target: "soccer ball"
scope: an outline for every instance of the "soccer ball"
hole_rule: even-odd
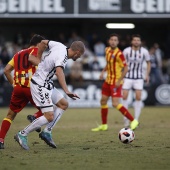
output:
[[[118,136],[119,136],[120,141],[125,144],[129,144],[130,143],[135,139],[135,135],[133,131],[129,128],[122,128],[119,132]]]

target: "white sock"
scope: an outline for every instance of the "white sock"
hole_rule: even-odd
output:
[[[23,136],[26,136],[31,132],[37,129],[37,128],[41,128],[40,127],[47,124],[48,122],[48,120],[44,117],[46,116],[42,116],[36,119],[23,130],[20,132]]]
[[[53,128],[60,119],[62,115],[65,110],[60,109],[62,108],[55,107],[54,110],[54,117],[53,121],[48,123],[45,128],[44,131],[50,133],[51,133],[51,132]]]
[[[124,115],[124,126],[127,127],[129,126],[129,119],[127,119]],[[125,108],[128,109],[128,100],[122,100],[122,103]]]
[[[135,119],[138,120],[141,113],[141,107],[142,109],[141,101],[136,100],[134,106],[134,111]]]

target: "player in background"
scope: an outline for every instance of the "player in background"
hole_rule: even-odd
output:
[[[102,71],[100,77],[101,81],[103,79],[105,70],[107,72],[107,76],[105,81],[102,86],[102,95],[100,103],[101,105],[101,113],[102,125],[100,125],[96,128],[90,129],[94,132],[99,131],[103,131],[108,130],[107,120],[108,112],[108,107],[107,103],[110,96],[111,96],[112,100],[112,105],[118,110],[126,117],[131,121],[131,129],[133,130],[139,125],[138,121],[133,118],[133,117],[129,112],[123,105],[119,103],[119,100],[122,96],[121,91],[122,93],[122,87],[123,79],[128,70],[128,65],[127,67],[126,61],[123,54],[117,46],[118,46],[119,40],[119,36],[116,34],[111,34],[109,38],[109,47],[106,47],[105,51],[105,55],[106,61],[107,62],[106,66]]]
[[[137,34],[133,35],[132,36],[131,46],[124,49],[123,53],[125,57],[128,64],[128,71],[125,76],[124,80],[123,89],[123,104],[128,110],[128,104],[127,97],[128,99],[129,90],[131,90],[133,88],[135,91],[136,100],[134,106],[134,116],[137,122],[141,113],[141,109],[142,105],[141,100],[141,96],[144,84],[143,75],[143,63],[145,60],[147,64],[147,68],[145,77],[146,83],[149,83],[149,79],[150,69],[151,68],[150,63],[150,57],[149,53],[147,49],[143,47],[141,47],[141,36]],[[128,127],[129,125],[129,120],[126,119],[128,118],[124,118],[124,123],[125,127]]]
[[[57,119],[54,115],[54,111],[52,99],[52,95],[56,95],[55,91],[52,89],[54,89],[54,85],[52,79],[55,73],[61,86],[65,93],[70,97],[75,100],[79,98],[76,94],[72,93],[69,91],[65,80],[65,76],[63,70],[65,68],[68,59],[71,59],[75,61],[76,59],[80,58],[83,53],[84,53],[85,49],[84,43],[80,41],[75,41],[71,44],[70,48],[68,48],[64,45],[61,43],[53,41],[43,40],[42,41],[43,44],[48,45],[49,50],[47,54],[44,56],[39,64],[37,69],[31,80],[31,93],[34,101],[37,107],[39,107],[44,115],[36,119],[30,124],[25,128],[19,132],[14,136],[15,139],[23,149],[28,150],[29,148],[27,142],[27,135],[31,132],[40,127],[49,123],[52,127],[53,125]]]
[[[41,57],[43,50],[42,48],[38,50],[40,43],[40,42],[45,38],[39,35],[35,35],[31,38],[30,43],[30,47],[26,49],[20,51],[16,53],[6,66],[4,70],[5,75],[7,78],[9,82],[13,87],[13,90],[11,98],[10,103],[9,109],[6,117],[3,119],[0,130],[0,149],[4,149],[4,140],[13,120],[14,120],[17,114],[18,113],[26,106],[28,102],[35,106],[34,101],[33,103],[32,97],[30,91],[30,80],[36,69],[36,67],[28,60],[32,61],[37,62]],[[38,57],[34,58],[34,59],[28,57],[31,52],[33,56],[34,55]],[[40,108],[39,110],[36,114],[38,117],[42,115]],[[14,69],[14,79],[11,74],[11,73]]]

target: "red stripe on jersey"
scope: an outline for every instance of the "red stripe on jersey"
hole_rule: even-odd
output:
[[[106,53],[107,69],[107,75],[106,82],[109,84],[115,84],[117,80],[121,77],[122,68],[125,67],[126,63],[126,62],[122,53],[119,49],[120,48],[117,48],[113,50],[109,47],[107,47],[106,49]],[[125,64],[124,62],[125,60]]]
[[[36,67],[31,64],[28,60],[29,55],[31,52],[36,51],[36,53],[34,52],[34,55],[37,55],[37,50],[38,52],[37,48],[30,48],[28,49],[22,50],[15,54],[14,57],[14,84],[17,84],[22,85],[27,87],[31,86],[29,84],[29,82],[32,76],[35,72],[36,71]]]

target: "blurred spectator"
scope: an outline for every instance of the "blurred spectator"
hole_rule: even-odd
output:
[[[119,46],[120,50],[122,50],[123,51],[128,45],[126,41],[124,40],[120,40]]]
[[[91,70],[94,71],[100,71],[101,70],[99,60],[98,62],[98,57],[95,56],[94,59],[91,64]]]
[[[90,70],[89,59],[88,55],[87,54],[83,55],[83,56],[81,60],[82,66],[84,71]]]
[[[3,47],[5,43],[5,39],[1,31],[0,32],[0,53],[1,51],[2,46]]]
[[[0,85],[2,85],[5,79],[4,78],[4,66],[1,59],[0,60]]]
[[[3,65],[5,65],[9,62],[10,58],[10,57],[6,48],[4,47],[1,52],[0,54],[0,58],[2,62]]]
[[[156,54],[156,49],[153,47],[151,47],[149,51],[151,60],[151,70],[150,75],[151,79],[151,83],[156,85],[161,84],[163,83],[162,76],[162,74],[159,62],[160,62],[160,61]]]
[[[68,46],[71,45],[72,42],[75,41],[83,39],[82,38],[78,36],[77,32],[73,31],[71,34],[71,36],[68,41]]]
[[[89,35],[87,39],[88,43],[89,43],[89,47],[92,52],[94,52],[94,46],[98,39],[98,37],[97,33],[92,33],[92,35]]]
[[[66,81],[67,83],[72,85],[76,87],[82,86],[83,84],[82,69],[82,64],[80,62],[76,61],[75,61],[71,67],[70,72],[66,77]]]
[[[100,40],[96,40],[98,41],[94,44],[94,54],[97,56],[102,56],[102,58],[105,54],[105,47],[106,47],[104,43],[99,39]]]
[[[58,41],[66,45],[67,41],[64,33],[59,33],[57,38],[57,42]]]

